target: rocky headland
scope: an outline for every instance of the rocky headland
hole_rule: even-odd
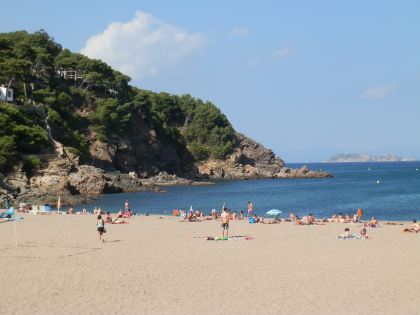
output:
[[[208,185],[214,180],[273,178],[297,178],[330,177],[328,173],[311,171],[306,167],[291,169],[270,150],[242,134],[237,133],[225,115],[213,103],[186,95],[174,95],[143,90],[129,85],[130,78],[105,63],[65,49],[44,31],[32,33],[20,31],[9,33],[0,33],[0,84],[13,91],[14,99],[0,102],[0,207],[6,201],[39,204],[46,203],[55,204],[59,195],[63,205],[83,203],[104,194],[111,193],[145,191],[162,191],[167,185]]]
[[[212,184],[212,180],[279,178],[320,178],[331,177],[330,173],[309,170],[307,166],[297,169],[286,168],[284,161],[276,157],[273,151],[245,136],[238,133],[239,146],[235,150],[226,160],[212,159],[196,163],[195,173],[189,174],[189,178],[185,178],[163,171],[159,171],[155,174],[150,176],[135,172],[123,173],[117,170],[111,171],[91,165],[79,164],[79,158],[64,150],[62,155],[49,156],[45,166],[30,177],[24,172],[21,165],[16,165],[6,177],[0,177],[0,202],[5,200],[38,204],[50,203],[55,205],[57,196],[61,196],[62,205],[69,205],[89,202],[102,194],[126,192],[151,191],[163,191],[163,186],[180,185],[205,185]],[[98,156],[105,154],[111,160],[116,157],[109,154],[109,150],[104,145],[100,151],[95,143]]]

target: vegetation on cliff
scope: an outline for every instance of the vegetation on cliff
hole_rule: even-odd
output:
[[[105,63],[64,49],[42,30],[31,34],[24,31],[0,34],[0,84],[14,92],[14,102],[0,102],[0,172],[5,173],[16,163],[22,163],[28,173],[41,164],[39,157],[53,153],[54,144],[48,130],[49,126],[53,139],[63,144],[67,151],[79,156],[84,163],[95,163],[97,157],[93,156],[92,145],[98,142],[111,147],[116,153],[109,166],[122,171],[140,171],[160,170],[178,173],[190,171],[196,161],[204,160],[210,157],[222,159],[229,155],[237,145],[237,138],[234,130],[224,114],[214,104],[186,95],[178,96],[165,93],[156,93],[129,86],[129,77],[113,69]],[[125,148],[118,144],[129,141]]]

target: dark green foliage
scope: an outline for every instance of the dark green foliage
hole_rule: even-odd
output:
[[[6,172],[13,164],[21,162],[29,175],[41,165],[35,154],[52,152],[53,145],[46,127],[48,122],[54,140],[61,142],[67,150],[89,162],[89,139],[96,139],[103,142],[124,138],[130,139],[134,144],[147,138],[149,133],[154,131],[158,145],[176,152],[177,158],[181,162],[183,170],[188,170],[194,161],[215,158],[223,159],[233,151],[237,144],[234,130],[225,116],[212,104],[186,95],[178,96],[165,93],[154,93],[129,86],[130,78],[101,61],[64,49],[42,30],[31,34],[24,31],[10,33],[0,33],[0,84],[14,89],[15,100],[13,104],[0,103],[0,172]],[[163,162],[156,159],[154,166],[167,170],[179,171],[181,166],[165,164],[174,162]]]
[[[0,136],[0,171],[3,172],[8,170],[13,164],[16,161],[17,157],[16,144],[13,136]]]
[[[23,169],[30,177],[34,172],[34,171],[40,167],[41,165],[41,160],[37,157],[33,155],[30,155],[23,158]]]
[[[8,170],[16,162],[21,160],[21,154],[39,153],[45,148],[49,146],[47,133],[42,125],[42,121],[40,120],[30,112],[26,112],[24,108],[20,109],[16,105],[10,104],[0,104],[0,171],[2,172]]]

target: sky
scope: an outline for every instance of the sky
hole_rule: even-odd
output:
[[[287,162],[324,161],[336,153],[393,154],[420,157],[420,1],[410,1],[321,1],[244,1],[232,0],[192,1],[126,0],[112,1],[29,1],[15,0],[2,4],[9,14],[3,12],[0,19],[0,32],[22,30],[33,31],[44,29],[64,47],[104,61],[132,77],[132,84],[141,88],[178,94],[188,94],[213,103],[225,113],[236,129],[268,147]]]

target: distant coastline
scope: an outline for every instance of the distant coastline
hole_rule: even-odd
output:
[[[356,162],[410,162],[417,161],[417,157],[401,157],[394,154],[380,155],[374,155],[355,153],[340,153],[333,156],[325,162],[329,163],[333,163]]]

